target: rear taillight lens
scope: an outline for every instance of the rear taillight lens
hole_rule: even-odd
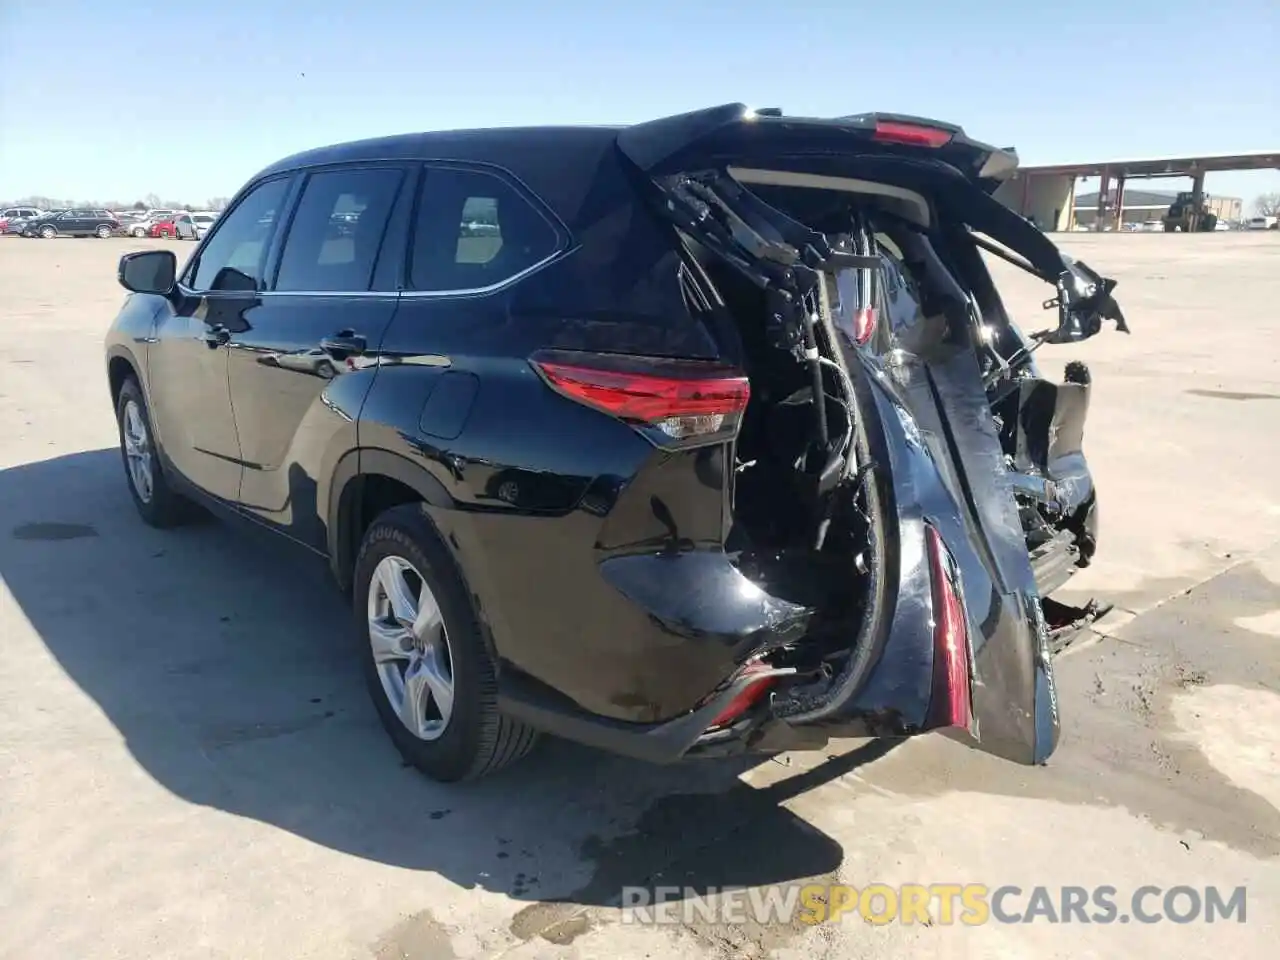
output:
[[[934,148],[940,148],[950,142],[955,134],[946,130],[921,124],[896,121],[877,120],[872,138],[879,142]]]
[[[926,545],[932,587],[934,666],[928,727],[957,727],[972,731],[971,659],[967,623],[963,604],[958,589],[951,559],[937,530],[931,526],[926,526]]]
[[[730,701],[710,725],[708,729],[714,729],[730,725],[738,720],[767,695],[776,682],[776,675],[767,675],[747,685],[737,694]],[[756,672],[764,673],[770,671],[766,664],[759,662],[745,666],[739,677]]]
[[[530,362],[551,387],[567,397],[611,415],[631,425],[651,429],[669,439],[681,441],[711,437],[736,431],[750,396],[749,379],[738,370],[707,362],[554,351],[535,355]]]
[[[877,318],[875,307],[866,307],[858,310],[855,317],[855,340],[858,345],[863,345],[869,340],[874,332]]]

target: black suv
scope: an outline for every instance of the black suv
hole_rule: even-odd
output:
[[[1059,726],[1049,649],[1081,616],[1041,599],[1094,553],[1095,489],[1079,445],[1089,396],[1089,372],[1077,363],[1064,384],[1044,379],[1030,353],[1039,342],[1081,340],[1118,315],[1109,281],[1063,256],[1044,235],[990,197],[1017,159],[943,123],[880,115],[809,121],[730,105],[623,128],[530,128],[407,135],[329,147],[285,159],[251,179],[178,275],[171,251],[128,253],[118,269],[129,296],[107,338],[108,373],[130,492],[144,520],[161,528],[183,520],[197,501],[270,527],[324,557],[353,604],[367,682],[385,728],[408,761],[444,781],[476,776],[526,753],[541,730],[650,761],[820,745],[829,737],[945,729],[1007,759],[1038,764],[1055,748]],[[1055,286],[1056,325],[1028,338],[1010,323],[979,252],[986,247]]]
[[[94,236],[104,239],[110,238],[120,230],[120,222],[111,212],[100,209],[70,209],[56,211],[25,221],[22,230],[22,236],[50,239],[60,236],[83,237]]]

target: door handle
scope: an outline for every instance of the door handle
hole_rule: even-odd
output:
[[[335,335],[323,338],[320,342],[320,348],[336,359],[342,360],[352,356],[362,355],[367,350],[367,340],[351,331],[342,331]]]
[[[217,324],[208,328],[203,337],[204,340],[211,350],[221,346],[226,345],[230,340],[231,336],[230,332],[223,324]]]

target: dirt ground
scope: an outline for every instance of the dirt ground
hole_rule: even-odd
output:
[[[101,355],[102,336],[122,298],[114,273],[120,252],[167,243],[186,255],[194,245],[172,241],[0,239],[0,745],[0,956],[8,960],[80,960],[98,957],[359,960],[399,958],[902,957],[1274,956],[1280,901],[1280,333],[1280,234],[1066,235],[1062,244],[1113,277],[1134,332],[1041,351],[1047,370],[1079,357],[1092,366],[1096,388],[1086,446],[1103,496],[1100,559],[1068,591],[1116,603],[1116,610],[1058,663],[1064,741],[1047,768],[1017,768],[934,736],[899,745],[859,742],[773,760],[652,768],[558,742],[495,778],[467,786],[436,786],[402,767],[359,683],[347,612],[320,567],[297,563],[284,547],[215,522],[162,534],[137,520],[125,488]],[[1120,903],[1141,886],[1247,887],[1247,921],[1131,923],[870,924],[850,916],[838,924],[717,925],[695,918],[668,927],[625,923],[617,907],[623,885],[782,888],[812,878],[820,882],[1116,887]],[[1026,329],[1043,327],[1046,288],[1001,266],[1001,288]]]

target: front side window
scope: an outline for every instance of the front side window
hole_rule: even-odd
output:
[[[291,224],[282,252],[274,289],[280,291],[360,292],[369,290],[376,260],[403,174],[401,170],[393,168],[355,168],[317,173],[309,177]]]
[[[212,232],[190,274],[190,286],[199,291],[233,290],[238,291],[252,291],[260,288],[267,248],[275,222],[282,209],[288,185],[287,177],[267,181],[257,186],[229,213],[221,220],[216,230]]]
[[[409,280],[413,288],[424,291],[462,291],[482,289],[504,282],[555,254],[560,242],[554,227],[515,187],[497,175],[485,171],[448,168],[429,168],[424,178],[413,237]]]

